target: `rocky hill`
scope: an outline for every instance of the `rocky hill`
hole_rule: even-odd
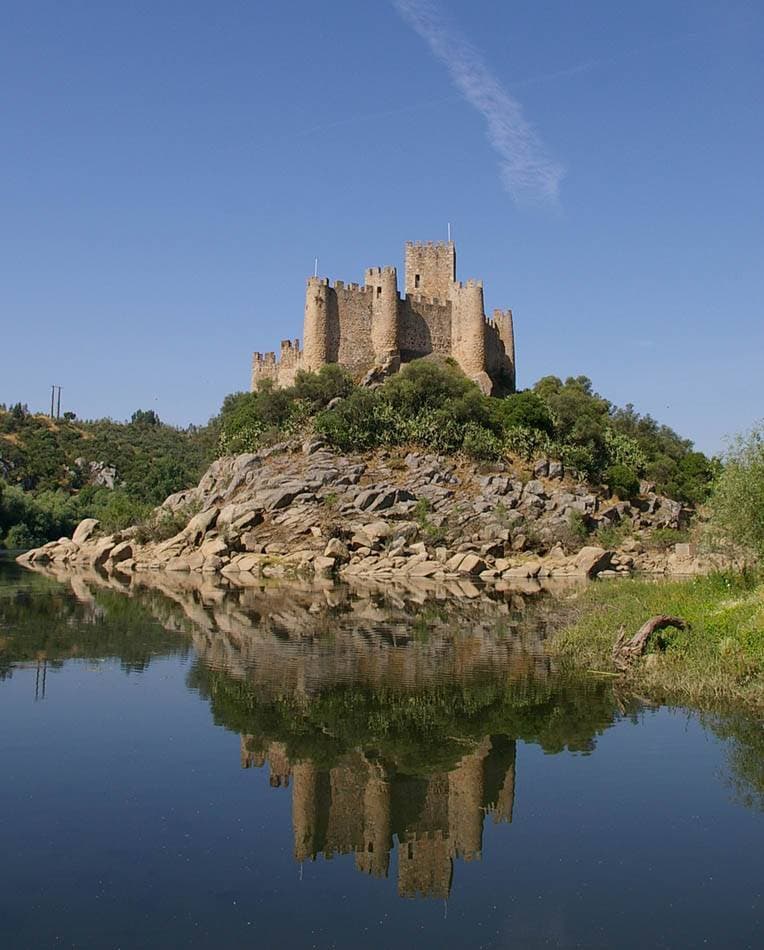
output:
[[[400,449],[342,455],[315,438],[302,443],[287,442],[253,453],[221,458],[212,464],[195,488],[169,496],[147,523],[104,536],[94,518],[82,522],[72,536],[23,554],[21,561],[94,566],[106,572],[156,571],[218,573],[231,577],[309,574],[384,578],[401,577],[437,579],[468,576],[502,584],[529,578],[628,574],[634,570],[693,574],[713,566],[713,560],[699,559],[689,543],[662,550],[652,540],[684,529],[692,512],[680,504],[655,493],[647,483],[639,497],[627,502],[609,496],[606,490],[569,478],[560,463],[541,458],[523,471],[501,462],[487,464]]]

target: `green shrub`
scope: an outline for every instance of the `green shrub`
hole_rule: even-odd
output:
[[[297,373],[294,385],[291,388],[294,398],[307,404],[313,413],[325,407],[335,398],[343,398],[349,396],[353,389],[353,382],[349,373],[338,364],[326,364],[316,373],[301,371]]]
[[[506,430],[524,429],[545,433],[551,437],[554,433],[554,421],[548,405],[537,393],[530,390],[525,390],[494,401],[492,410],[499,428]]]
[[[38,542],[26,524],[23,523],[12,526],[7,533],[4,541],[4,545],[7,549],[14,550],[27,550],[35,546]]]
[[[620,464],[614,464],[607,469],[604,474],[605,481],[612,493],[616,495],[623,500],[627,500],[635,496],[639,493],[639,479],[631,469],[624,465]]]
[[[606,549],[613,549],[618,548],[625,539],[629,536],[630,528],[625,525],[615,525],[607,524],[599,527],[592,537],[593,542]]]
[[[465,426],[462,447],[466,454],[476,459],[483,460],[492,460],[501,457],[502,451],[502,444],[494,433],[473,422],[468,422]]]
[[[572,509],[568,512],[567,519],[567,526],[571,535],[574,540],[583,544],[587,539],[589,535],[589,527],[585,515],[579,511]]]

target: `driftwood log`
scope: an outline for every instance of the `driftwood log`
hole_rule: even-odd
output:
[[[613,662],[617,669],[624,671],[638,658],[643,655],[652,634],[657,631],[669,627],[686,629],[689,624],[681,618],[664,615],[659,615],[651,618],[643,624],[636,634],[630,640],[626,639],[626,633],[622,628],[614,645],[612,656]]]

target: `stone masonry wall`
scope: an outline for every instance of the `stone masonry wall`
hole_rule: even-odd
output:
[[[330,325],[330,336],[328,350],[330,355],[329,362],[338,362],[352,370],[368,366],[374,362],[372,338],[372,312],[373,298],[372,289],[356,284],[345,284],[341,281],[337,281],[334,286],[334,297],[336,302],[337,320]]]
[[[451,306],[449,302],[439,301],[419,295],[408,295],[400,304],[400,351],[403,362],[432,353],[450,354],[452,349],[452,331]]]

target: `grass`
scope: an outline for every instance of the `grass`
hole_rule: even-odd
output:
[[[717,574],[690,580],[666,581],[630,580],[592,584],[576,598],[574,620],[550,639],[550,650],[570,669],[608,672],[614,670],[611,657],[612,647],[622,627],[631,636],[649,618],[660,613],[681,617],[691,625],[684,631],[669,629],[655,636],[648,646],[648,655],[639,660],[626,676],[634,688],[656,700],[672,703],[688,703],[707,708],[738,703],[764,710],[764,582],[749,574]]]

